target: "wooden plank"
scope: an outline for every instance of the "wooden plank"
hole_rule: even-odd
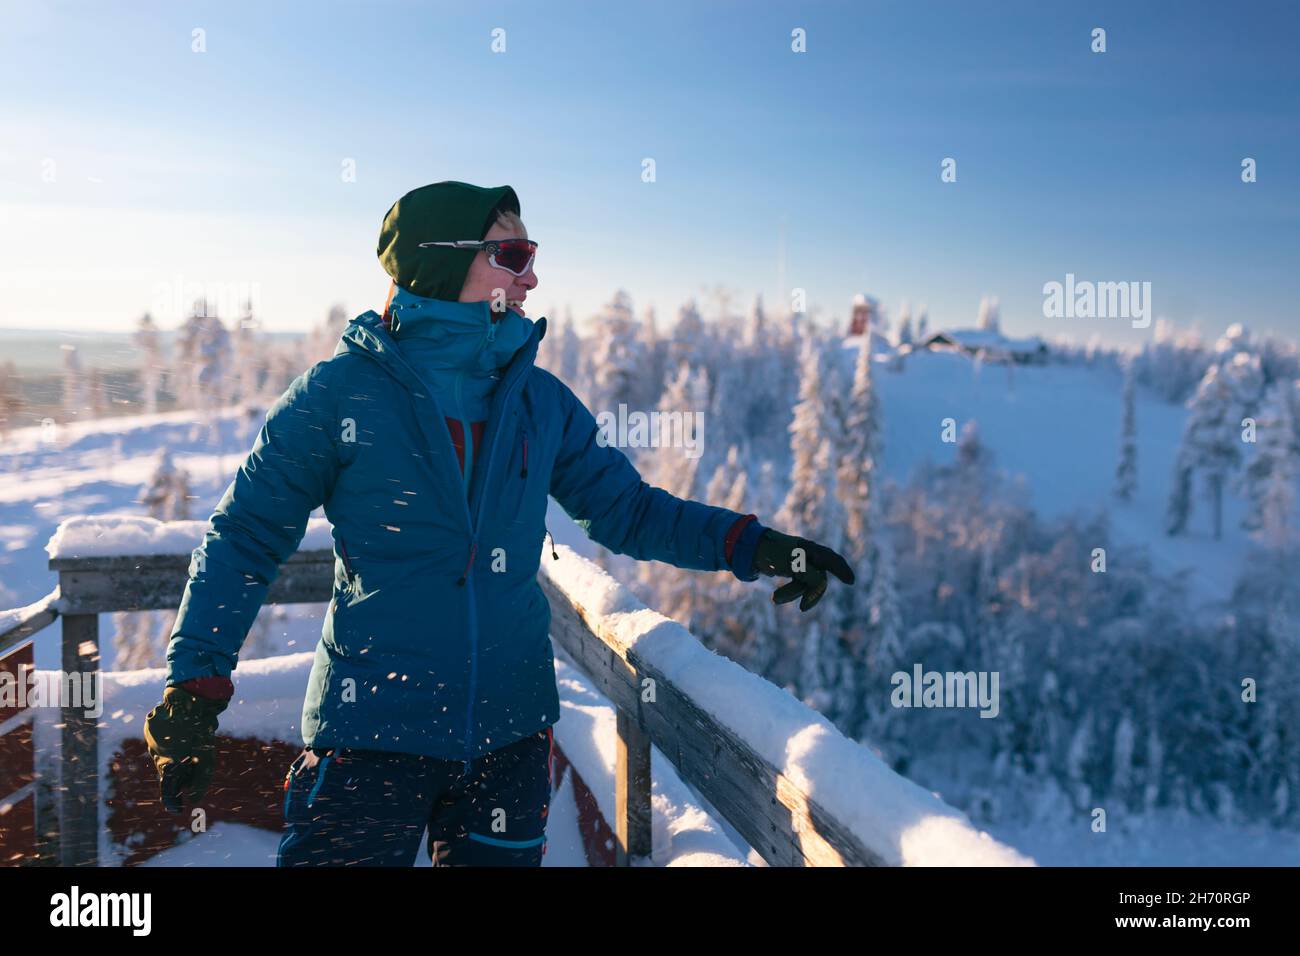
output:
[[[617,729],[616,762],[616,866],[630,866],[635,858],[650,858],[652,849],[651,774],[651,740],[628,711],[619,708],[616,715]]]
[[[543,576],[538,579],[552,607],[552,636],[595,685],[622,712],[640,717],[635,722],[689,783],[697,788],[771,866],[884,865],[884,856],[863,845],[857,837],[755,750],[677,688],[657,669],[588,624],[584,610]],[[654,681],[655,703],[640,703],[641,688],[646,677]]]
[[[179,608],[188,580],[189,556],[168,555],[160,557],[116,559],[75,559],[81,567],[60,569],[60,578],[64,613],[103,613],[119,611],[137,611]],[[316,552],[313,559],[285,561],[269,590],[264,604],[310,603],[327,603],[332,596],[334,559],[330,552]],[[99,561],[101,565],[86,565],[91,560]]]
[[[114,573],[127,573],[138,570],[146,571],[171,569],[177,567],[188,568],[193,552],[178,553],[146,555],[106,555],[51,558],[48,563],[50,570],[59,571],[87,570]],[[333,563],[333,552],[329,549],[296,550],[282,565]],[[194,542],[196,549],[202,544],[202,540]]]
[[[62,727],[62,763],[60,841],[60,863],[64,866],[96,866],[98,859],[99,811],[98,778],[98,744],[97,719],[86,716],[84,706],[70,706],[75,702],[69,699],[61,709]],[[84,674],[98,671],[100,659],[97,614],[71,614],[63,616],[62,668],[65,674]]]
[[[41,607],[21,617],[4,631],[0,632],[0,657],[7,655],[15,648],[31,639],[35,633],[48,626],[57,618],[58,613],[53,607]]]
[[[0,865],[10,866],[33,862],[37,859],[36,818],[35,793],[30,792],[11,800],[0,799],[0,806],[6,806],[6,811],[0,817]]]
[[[12,682],[11,686],[18,690],[12,707],[0,701],[0,728],[31,706],[26,698],[28,679],[34,667],[34,646],[29,642],[6,654],[0,654],[0,674],[6,675],[6,682]],[[5,777],[0,774],[0,792],[4,789]]]

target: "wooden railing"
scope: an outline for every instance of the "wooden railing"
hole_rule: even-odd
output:
[[[551,637],[617,709],[616,822],[618,864],[625,865],[651,854],[651,750],[652,744],[768,864],[782,866],[873,865],[899,862],[896,845],[869,846],[857,829],[834,814],[813,795],[818,781],[799,783],[679,687],[653,662],[619,639],[603,615],[577,604],[546,572],[538,576],[552,609]],[[58,603],[0,634],[0,655],[60,616],[63,624],[63,671],[91,671],[99,666],[98,614],[176,608],[186,585],[190,553],[139,556],[55,557],[48,564],[59,576]],[[96,722],[74,706],[63,709],[59,858],[63,865],[95,865],[99,827],[98,744]],[[329,549],[300,551],[285,562],[267,597],[267,603],[325,603],[332,597],[334,555]],[[654,703],[642,702],[647,681],[654,685]],[[861,747],[861,760],[875,760]],[[834,780],[820,781],[833,790]]]

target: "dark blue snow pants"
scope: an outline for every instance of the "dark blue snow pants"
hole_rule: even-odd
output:
[[[305,749],[289,768],[284,787],[285,830],[280,843],[276,866],[412,866],[427,828],[429,855],[434,866],[540,866],[545,850],[545,828],[552,783],[552,728],[547,728],[472,761],[467,768],[464,762],[417,755],[353,749]]]

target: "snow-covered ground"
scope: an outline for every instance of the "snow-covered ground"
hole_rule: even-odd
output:
[[[1135,391],[1139,474],[1136,495],[1125,505],[1113,497],[1122,423],[1122,377],[1112,370],[1075,365],[1017,366],[983,365],[959,354],[922,351],[906,357],[903,372],[894,373],[880,363],[877,376],[884,428],[884,464],[889,477],[902,483],[924,461],[947,463],[954,457],[956,445],[941,441],[942,419],[954,418],[958,431],[969,420],[977,421],[981,440],[996,453],[997,465],[1012,477],[1024,477],[1025,501],[1047,517],[1110,509],[1114,534],[1123,543],[1147,546],[1157,569],[1165,574],[1189,568],[1194,592],[1207,599],[1227,598],[1249,541],[1238,525],[1244,509],[1237,495],[1225,495],[1223,540],[1213,541],[1207,512],[1199,498],[1188,533],[1175,539],[1163,533],[1164,515],[1186,410],[1140,387]],[[845,381],[851,381],[855,340],[849,340],[840,354]]]

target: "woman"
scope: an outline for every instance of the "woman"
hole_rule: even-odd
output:
[[[553,724],[560,716],[549,631],[550,607],[536,580],[550,495],[593,539],[615,552],[705,571],[728,569],[747,582],[762,573],[794,578],[773,596],[780,604],[798,597],[806,611],[827,589],[827,569],[851,585],[854,575],[840,556],[818,544],[765,529],[754,517],[679,498],[645,484],[623,452],[598,442],[595,418],[562,382],[533,363],[547,320],[526,318],[524,301],[536,286],[535,243],[527,238],[514,189],[443,181],[411,191],[391,207],[382,226],[377,255],[393,281],[383,316],[368,311],[348,324],[333,356],[297,378],[269,412],[257,441],[211,519],[203,544],[196,551],[167,654],[168,676],[163,701],[147,715],[146,738],[157,768],[164,805],[177,812],[202,798],[211,779],[217,716],[228,704],[239,649],[282,562],[298,548],[310,513],[320,505],[332,525],[336,556],[334,590],[315,655],[301,721],[305,747],[288,772],[279,865],[411,865],[427,828],[434,865],[539,865],[545,848]]]

